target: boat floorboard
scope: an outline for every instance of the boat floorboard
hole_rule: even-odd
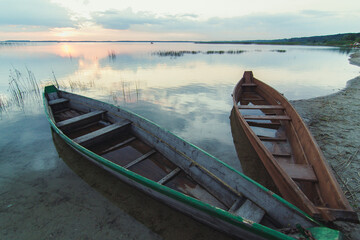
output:
[[[56,122],[64,121],[65,120],[79,116],[85,113],[82,112],[77,110],[71,109],[63,109],[66,111],[59,110],[59,111],[54,113],[54,118]]]
[[[95,122],[81,128],[75,129],[68,133],[68,137],[72,139],[74,139],[90,133],[96,131],[105,127],[105,125],[99,122]]]
[[[133,166],[129,167],[128,169],[134,172],[147,178],[157,182],[163,178],[176,168],[176,165],[172,164],[169,160],[159,153],[155,153],[155,154]]]
[[[191,178],[182,171],[180,173],[165,184],[165,186],[169,187],[175,190],[183,193],[189,196],[200,200],[225,210],[228,208],[213,196],[206,190],[201,186],[198,184]]]
[[[126,165],[145,154],[151,150],[151,149],[152,148],[145,144],[141,141],[137,139],[128,144],[124,146],[114,150],[101,155],[103,157],[121,166],[125,166]]]

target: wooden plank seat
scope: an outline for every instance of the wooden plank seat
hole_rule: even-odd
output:
[[[278,162],[281,167],[291,178],[295,180],[306,181],[310,181],[314,182],[318,181],[315,173],[311,165],[303,164],[294,164],[281,161]]]
[[[87,147],[91,145],[99,142],[103,140],[116,134],[126,127],[132,123],[128,121],[125,121],[121,122],[115,123],[95,131],[76,138],[72,140],[79,144]]]
[[[69,100],[64,98],[56,98],[58,99],[51,100],[47,103],[51,106],[52,106],[57,104],[69,102]]]
[[[247,122],[249,125],[250,126],[265,128],[274,129],[278,129],[281,125],[281,123],[279,122],[261,122],[247,121]]]
[[[88,124],[89,123],[94,122],[100,120],[103,113],[105,113],[105,111],[93,111],[88,113],[75,117],[56,123],[57,127],[58,127],[63,130],[65,130],[76,127]]]
[[[180,174],[178,173],[182,170],[178,167],[176,168],[157,182],[160,184],[164,184],[170,180],[178,174]]]
[[[138,158],[124,166],[124,168],[128,169],[129,168],[134,165],[144,160],[149,157],[153,154],[156,153],[156,150],[152,150],[147,153]]]
[[[264,109],[273,110],[283,110],[284,108],[283,106],[279,105],[239,105],[238,108],[241,109],[261,109],[266,110]]]
[[[235,210],[233,209],[237,207],[231,207],[229,211],[230,212],[237,216],[239,216],[245,219],[251,220],[252,221],[258,223],[261,221],[265,214],[265,211],[261,208],[259,207],[251,201],[247,199],[240,207]],[[233,206],[239,205],[238,202],[235,202]]]
[[[292,119],[289,116],[285,115],[244,115],[244,117],[247,121],[247,119],[256,120],[286,120],[290,121]]]
[[[244,97],[239,100],[241,101],[263,101],[265,100],[261,97]]]

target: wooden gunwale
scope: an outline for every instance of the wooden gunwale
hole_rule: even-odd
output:
[[[252,77],[252,72],[245,72],[243,77],[236,85],[233,92],[233,101],[236,117],[253,147],[258,154],[265,167],[275,183],[283,197],[314,217],[322,219],[326,221],[333,221],[340,218],[348,221],[355,222],[359,221],[354,211],[353,211],[325,160],[317,144],[299,115],[287,100],[279,93],[274,89],[257,79]],[[239,109],[261,109],[263,105],[256,107],[257,103],[253,102],[255,106],[251,105],[248,107],[238,104],[241,100],[247,103],[249,97],[241,98],[243,89],[242,84],[249,84],[250,80],[258,87],[249,89],[248,87],[244,88],[247,92],[252,91],[258,94],[266,101],[268,106],[282,106],[283,111],[277,112],[275,116],[284,115],[288,117],[291,121],[280,121],[281,125],[285,126],[287,140],[290,144],[295,158],[295,163],[308,165],[312,167],[317,180],[315,181],[314,176],[309,176],[309,180],[313,181],[313,193],[318,195],[322,205],[315,204],[307,197],[303,191],[309,191],[308,187],[302,190],[295,182],[280,165],[277,160],[265,146],[261,140],[266,140],[258,137],[250,127],[253,123],[248,124],[246,116],[242,115]],[[337,209],[336,214],[332,214],[331,208]],[[339,212],[343,212],[341,218]],[[324,206],[330,205],[329,208]]]

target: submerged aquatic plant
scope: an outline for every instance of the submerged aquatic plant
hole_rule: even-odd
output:
[[[116,59],[116,54],[114,50],[110,50],[112,51],[108,51],[108,57],[109,61],[115,61]]]
[[[282,49],[277,49],[275,50],[270,50],[273,52],[285,53],[287,51]]]
[[[7,105],[8,105],[5,97],[0,95],[0,115],[1,117],[1,113],[6,111],[6,109]]]
[[[213,54],[220,54],[218,55],[227,54],[240,54],[246,51],[244,50],[230,50],[226,51],[222,50],[216,51],[212,50],[204,51],[189,51],[183,50],[181,51],[161,51],[155,52],[151,55],[157,55],[162,57],[166,57],[170,56],[171,57],[180,57],[185,55],[186,54],[208,54],[206,55]]]
[[[201,52],[199,51],[192,51],[182,50],[180,51],[160,51],[153,53],[153,55],[157,55],[163,57],[168,57],[166,56],[175,57],[180,57],[186,54],[197,54]]]
[[[52,69],[53,79],[57,88],[60,89],[60,87],[54,72]]]

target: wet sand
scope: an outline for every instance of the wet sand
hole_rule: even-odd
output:
[[[315,138],[329,164],[335,173],[337,179],[351,205],[360,217],[360,76],[348,81],[346,88],[334,94],[326,96],[303,100],[299,100],[291,102],[308,126],[311,132]],[[344,223],[340,222],[335,225],[340,228],[348,239],[360,239],[360,224]],[[355,52],[349,59],[350,63],[355,65],[360,66],[360,52]]]

